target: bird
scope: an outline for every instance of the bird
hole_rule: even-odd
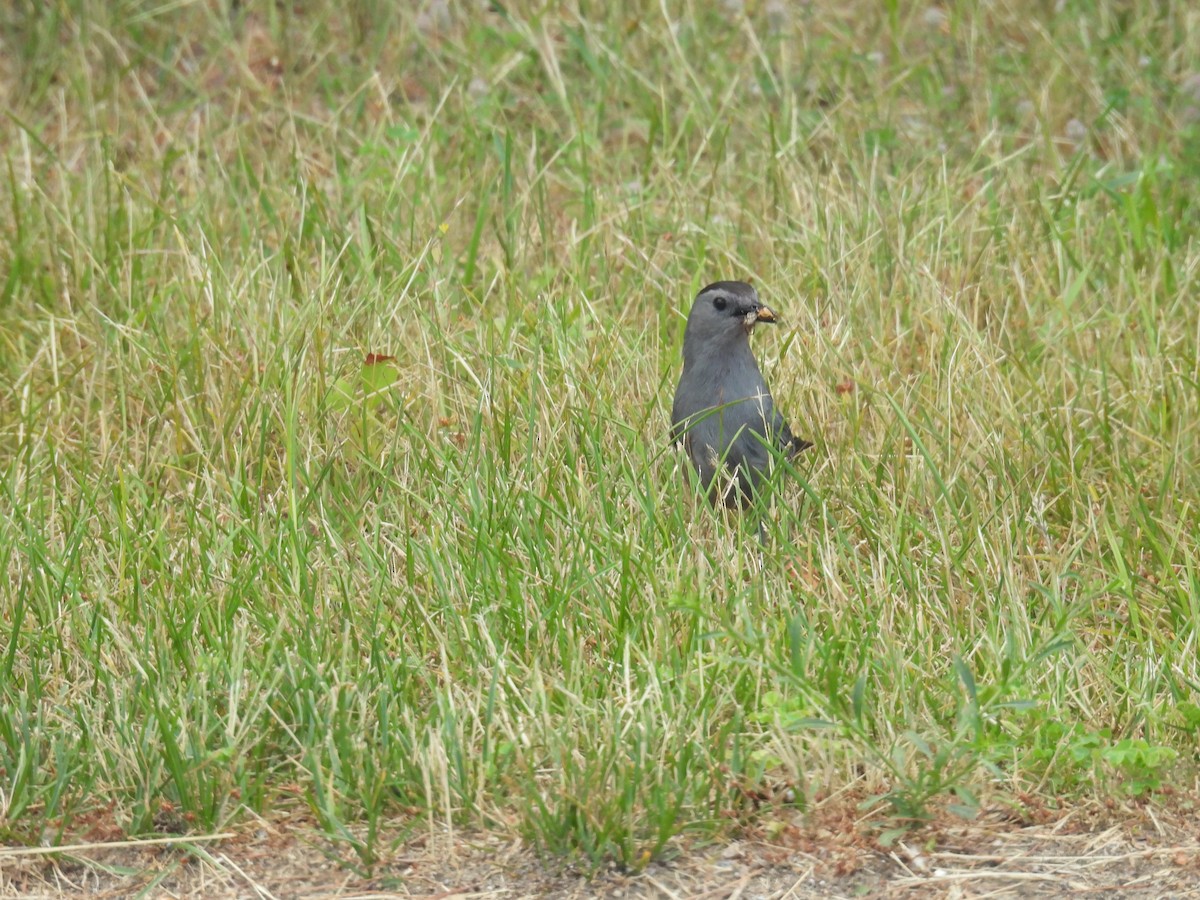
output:
[[[750,346],[749,337],[757,323],[777,324],[777,313],[761,302],[753,285],[738,281],[718,281],[703,288],[697,295],[688,316],[683,343],[683,368],[672,405],[671,436],[673,443],[681,443],[712,502],[743,510],[751,505],[771,472],[773,449],[790,459],[813,444],[796,437],[776,406]]]

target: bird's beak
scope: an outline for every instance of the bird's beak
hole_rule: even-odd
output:
[[[754,321],[775,324],[779,321],[775,312],[767,306],[762,306],[757,310]]]

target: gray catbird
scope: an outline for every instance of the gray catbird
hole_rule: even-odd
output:
[[[683,349],[684,363],[672,410],[672,440],[682,442],[711,499],[732,507],[747,507],[770,470],[772,446],[790,458],[812,444],[795,437],[774,403],[749,344],[749,334],[757,322],[776,323],[776,313],[761,303],[754,288],[745,282],[726,281],[709,284],[697,295],[687,321]]]

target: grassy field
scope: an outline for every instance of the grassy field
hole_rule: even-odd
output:
[[[839,797],[881,841],[926,816],[1087,802],[1187,803],[1196,792],[1200,699],[1200,75],[1200,12],[1193,4],[1026,0],[929,8],[889,2],[440,3],[21,0],[0,13],[0,842],[63,843],[80,834],[203,833],[299,808],[365,869],[385,854],[398,826],[488,829],[583,863],[643,866],[687,836],[720,840],[751,826],[770,832]],[[768,379],[798,433],[817,442],[777,491],[761,558],[750,526],[712,514],[689,490],[666,434],[686,312],[699,286],[720,278],[750,279],[785,322],[754,340]]]

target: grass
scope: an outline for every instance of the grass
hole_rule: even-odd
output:
[[[573,4],[395,8],[392,4],[54,1],[0,11],[0,209],[0,837],[13,844],[65,841],[102,815],[128,834],[225,828],[254,813],[305,806],[363,869],[384,857],[383,822],[499,829],[593,866],[609,859],[638,868],[685,834],[716,840],[849,791],[879,829],[901,828],[947,805],[967,817],[982,805],[1195,791],[1200,669],[1200,316],[1197,307],[1200,104],[1186,81],[1200,50],[1200,16],[1183,1],[1144,7],[1100,0],[908,8],[901,4]],[[787,322],[754,340],[778,400],[816,445],[777,493],[761,566],[756,542],[689,494],[665,435],[685,315],[696,289],[716,278],[750,278]]]

